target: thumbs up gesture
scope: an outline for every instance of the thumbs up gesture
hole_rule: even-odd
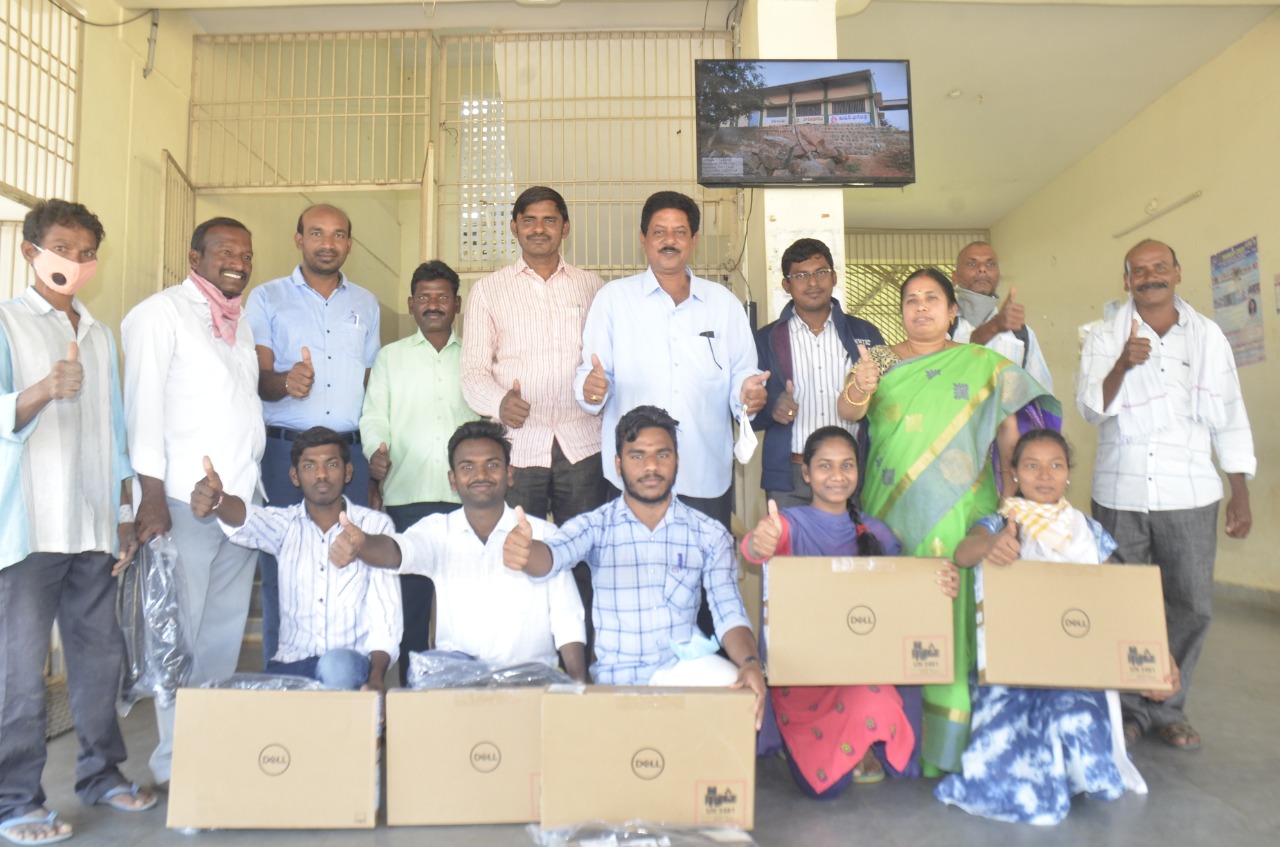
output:
[[[1008,295],[1002,304],[994,320],[997,322],[998,331],[1019,331],[1025,326],[1025,310],[1023,306],[1015,301],[1016,295],[1016,286],[1011,286]]]
[[[782,533],[783,525],[776,501],[770,498],[767,504],[767,512],[748,537],[748,548],[755,559],[763,560],[771,558],[775,553]]]
[[[853,374],[854,387],[866,397],[870,397],[877,390],[880,377],[879,367],[871,357],[865,344],[858,343],[857,348],[859,357],[854,367]]]
[[[1132,321],[1130,334],[1126,341],[1121,353],[1118,364],[1126,371],[1144,363],[1150,359],[1152,347],[1150,341],[1139,334],[1140,321],[1135,317]]]
[[[300,399],[308,397],[316,377],[309,349],[304,346],[301,350],[301,359],[287,372],[285,380],[285,390],[287,395]]]
[[[774,421],[784,425],[793,423],[799,407],[795,397],[795,388],[792,380],[786,380],[784,391],[774,402],[772,416]]]
[[[522,427],[530,412],[530,404],[522,398],[520,383],[516,378],[511,388],[502,399],[499,410],[499,420],[509,428],[516,429]]]
[[[742,385],[740,400],[748,415],[753,415],[762,408],[767,400],[767,393],[766,384],[770,374],[769,370],[747,378]]]
[[[521,506],[516,506],[515,511],[516,524],[508,534],[504,542],[503,551],[503,563],[508,568],[519,571],[524,571],[530,561],[532,545],[532,528]]]
[[[592,353],[591,360],[593,366],[583,383],[583,395],[586,402],[593,405],[601,403],[609,391],[610,385],[607,375],[598,355]]]
[[[192,492],[190,502],[193,514],[197,517],[204,518],[211,514],[221,503],[225,495],[222,482],[209,457],[205,456],[202,463],[206,476],[197,482]]]
[[[369,462],[370,477],[375,481],[379,482],[385,479],[390,470],[392,465],[389,455],[389,450],[388,446],[385,442],[381,442],[377,451],[370,457]]]
[[[358,558],[360,550],[366,539],[365,533],[349,519],[345,511],[339,514],[339,522],[343,530],[336,537],[330,546],[329,559],[332,564],[339,568],[345,567],[353,562]]]
[[[79,351],[77,343],[73,341],[69,344],[67,355],[64,359],[55,362],[45,381],[51,400],[68,399],[76,397],[82,388],[83,380],[83,367],[78,360]]]
[[[1008,566],[1020,557],[1021,548],[1018,536],[1018,525],[1016,519],[1009,517],[1002,531],[992,536],[992,546],[985,557],[986,561],[998,566]]]

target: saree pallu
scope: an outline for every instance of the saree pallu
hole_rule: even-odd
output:
[[[1061,428],[1061,405],[1021,368],[986,347],[963,345],[899,363],[884,375],[868,409],[870,444],[863,494],[864,510],[885,522],[900,537],[905,555],[949,558],[977,519],[995,510],[998,503],[996,477],[990,459],[998,427],[1008,416],[1020,413],[1020,429],[1042,426]],[[975,617],[972,571],[961,568],[959,594],[953,605],[954,683],[924,686],[924,737],[921,755],[927,775],[957,771],[969,737],[970,703],[967,679],[974,661]]]

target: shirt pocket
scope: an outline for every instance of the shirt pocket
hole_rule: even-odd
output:
[[[339,342],[340,350],[343,355],[351,357],[363,363],[364,359],[364,351],[368,328],[362,324],[343,323],[339,331]]]
[[[700,591],[702,583],[702,565],[700,557],[693,556],[688,559],[680,560],[676,563],[667,566],[664,582],[664,598],[669,606],[675,609],[697,609],[701,601]]]
[[[689,368],[699,378],[712,382],[727,381],[729,373],[727,369],[728,364],[727,349],[723,338],[705,335],[693,335],[680,338],[676,351],[676,361],[681,368]]]

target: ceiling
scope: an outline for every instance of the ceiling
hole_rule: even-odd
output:
[[[846,189],[846,228],[951,229],[989,227],[1111,135],[1161,95],[1278,8],[1274,5],[1227,6],[1220,0],[1204,0],[1205,5],[1118,5],[1046,5],[1033,0],[999,3],[872,0],[862,12],[839,17],[837,28],[839,58],[911,60],[913,121],[916,131],[917,184],[903,188]],[[147,0],[146,6],[188,10],[195,23],[209,33],[329,31],[426,28],[441,32],[550,30],[723,28],[735,4],[729,0],[522,0],[425,0],[406,4],[332,5],[308,0]],[[841,12],[861,5],[840,1]],[[807,57],[799,44],[796,58]]]

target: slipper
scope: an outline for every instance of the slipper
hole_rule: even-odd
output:
[[[42,838],[26,839],[19,839],[9,831],[21,826],[42,825],[53,828],[59,824],[57,811],[49,811],[43,814],[35,812],[26,815],[10,818],[0,823],[0,837],[14,844],[23,845],[27,847],[52,844],[68,840],[73,836],[74,832],[56,833]]]
[[[1186,751],[1192,751],[1201,749],[1201,738],[1198,732],[1185,720],[1170,723],[1159,727],[1158,732],[1161,739],[1174,748]]]
[[[154,794],[148,792],[147,798],[139,805],[132,804],[126,801],[125,797],[140,799],[140,793],[142,789],[137,782],[126,784],[121,784],[109,790],[96,801],[95,805],[106,805],[117,811],[131,813],[147,811],[155,807],[158,801]]]
[[[1132,748],[1136,742],[1140,739],[1143,733],[1141,727],[1136,721],[1127,720],[1123,722],[1123,735],[1126,749]]]
[[[852,780],[854,784],[871,784],[878,783],[884,780],[886,775],[883,767],[872,751],[868,750],[862,761],[852,770]]]

